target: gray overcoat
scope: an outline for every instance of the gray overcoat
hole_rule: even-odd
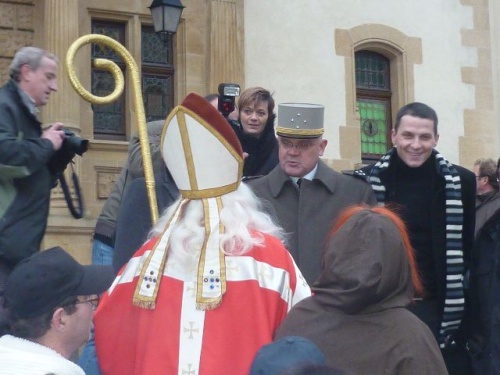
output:
[[[339,213],[345,208],[351,205],[363,203],[375,206],[376,200],[370,185],[357,178],[344,175],[333,170],[320,160],[315,177],[312,181],[305,180],[301,183],[300,192],[297,186],[278,164],[267,176],[248,181],[248,184],[259,198],[264,200],[265,208],[276,221],[287,232],[287,240],[285,244],[310,286],[319,276],[321,268],[321,259],[327,235]]]

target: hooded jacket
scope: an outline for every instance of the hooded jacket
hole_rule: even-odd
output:
[[[278,331],[276,338],[291,335],[303,336],[315,343],[324,354],[329,365],[339,369],[344,375],[357,374],[420,374],[448,374],[436,341],[428,327],[405,308],[412,301],[413,293],[409,264],[399,232],[390,219],[365,209],[355,214],[329,239],[324,257],[323,270],[313,288],[314,295],[302,301],[293,308]]]

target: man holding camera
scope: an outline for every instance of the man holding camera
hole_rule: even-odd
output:
[[[44,131],[37,117],[37,108],[46,104],[51,93],[57,91],[57,70],[58,60],[53,54],[35,47],[24,47],[17,52],[9,68],[10,79],[0,90],[0,304],[2,301],[3,283],[6,276],[17,263],[38,250],[46,228],[50,199],[50,192],[54,185],[57,167],[65,162],[57,152],[62,146],[65,136],[62,123],[54,123]],[[0,306],[0,335],[2,332],[2,310]]]

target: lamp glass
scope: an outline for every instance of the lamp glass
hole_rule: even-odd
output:
[[[159,32],[176,33],[177,29],[183,9],[182,8],[163,6],[158,6],[160,7],[151,8],[151,12],[153,20],[155,32]]]

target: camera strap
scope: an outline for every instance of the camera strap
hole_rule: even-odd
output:
[[[64,175],[64,172],[60,173],[59,179],[64,196],[69,210],[74,218],[79,219],[83,217],[83,202],[78,178],[74,170],[73,163],[72,160],[69,164],[71,168],[71,175],[73,186],[75,193],[78,205],[78,211],[75,207]]]

